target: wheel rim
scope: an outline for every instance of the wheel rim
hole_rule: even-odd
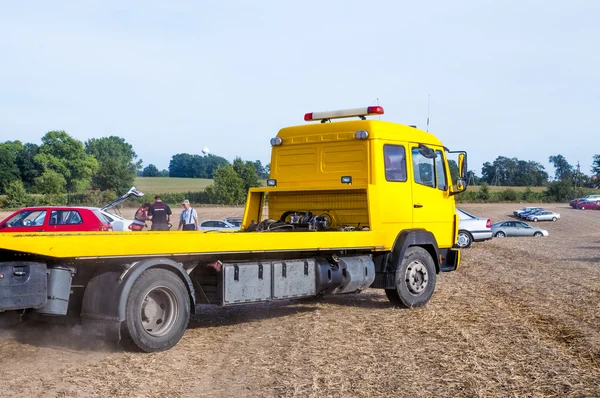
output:
[[[407,286],[411,294],[417,295],[421,294],[426,288],[429,281],[429,277],[427,269],[425,265],[420,261],[415,260],[410,263],[407,268],[405,278]]]
[[[501,232],[498,232],[496,235],[496,237],[500,238],[504,238],[505,236],[505,234]]]
[[[542,233],[538,232],[534,233],[535,238],[536,237],[539,237],[543,235]]]
[[[457,243],[459,247],[464,247],[468,245],[470,240],[467,234],[465,233],[460,233],[458,234]]]
[[[160,337],[168,334],[176,322],[179,306],[174,292],[166,286],[161,286],[153,289],[144,297],[141,309],[141,319],[144,330],[150,335],[156,337]]]

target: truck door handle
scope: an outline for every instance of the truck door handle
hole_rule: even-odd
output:
[[[24,271],[18,271],[16,270],[12,273],[16,276],[25,276],[26,274],[26,272]]]
[[[414,206],[413,204],[414,208],[421,208],[424,206],[420,204],[414,204]]]

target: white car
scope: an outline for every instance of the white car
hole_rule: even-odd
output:
[[[133,220],[125,219],[120,213],[117,206],[132,197],[142,197],[145,195],[140,191],[136,190],[133,186],[127,193],[120,197],[114,200],[99,210],[102,214],[110,223],[114,231],[131,231],[130,226],[133,222]]]
[[[233,231],[237,231],[241,228],[238,226],[236,226],[223,220],[204,220],[199,223],[199,230],[220,231],[226,230]]]
[[[462,248],[467,248],[471,246],[472,242],[477,242],[492,239],[491,220],[488,218],[483,218],[475,216],[463,210],[457,208],[456,212],[459,217],[459,230],[457,238],[457,247]]]

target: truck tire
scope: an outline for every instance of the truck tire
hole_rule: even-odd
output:
[[[386,289],[386,294],[391,303],[396,307],[407,308],[419,307],[425,305],[431,298],[435,290],[436,278],[436,270],[434,262],[428,251],[421,247],[413,246],[407,249],[401,264],[397,268],[395,277],[396,281],[396,289]]]
[[[173,272],[163,269],[146,269],[134,283],[127,299],[126,308],[126,319],[122,324],[124,337],[127,343],[144,352],[154,352],[167,350],[176,345],[183,335],[188,325],[190,314],[190,300],[188,291],[183,281]]]

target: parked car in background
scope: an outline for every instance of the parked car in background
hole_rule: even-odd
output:
[[[491,229],[494,237],[499,238],[509,237],[532,236],[538,237],[545,236],[549,236],[548,231],[539,228],[533,227],[525,222],[514,220],[506,220],[508,221],[503,221],[493,224]]]
[[[524,207],[524,208],[513,211],[513,215],[517,216],[517,217],[522,213],[538,209],[541,209],[538,207]]]
[[[112,201],[100,209],[101,212],[110,223],[114,231],[131,231],[130,227],[134,220],[127,219],[122,216],[117,206],[121,204],[129,199],[133,197],[142,197],[144,196],[143,192],[139,191],[133,186],[128,192]]]
[[[543,221],[556,221],[560,218],[560,214],[549,210],[544,210],[533,213],[527,216],[527,220],[534,221],[534,222]]]
[[[8,217],[0,223],[0,232],[42,232],[109,231],[113,230],[110,223],[102,214],[99,208],[85,207],[27,207],[19,210]]]
[[[600,208],[600,201],[587,201],[587,200],[578,203],[577,208],[583,210],[599,210]]]
[[[237,227],[241,227],[243,219],[240,217],[229,217],[225,219],[225,221]]]
[[[573,208],[578,208],[578,206],[581,202],[588,201],[600,201],[600,194],[591,194],[593,195],[588,195],[582,198],[579,198],[571,200],[569,204]]]
[[[536,208],[532,208],[524,212],[519,213],[518,217],[525,219],[527,219],[528,216],[544,210],[543,208],[538,207]]]
[[[462,248],[467,248],[471,246],[472,242],[477,242],[492,239],[491,222],[490,218],[484,218],[475,216],[457,207],[456,212],[459,217],[459,229],[457,239],[457,247]]]
[[[205,220],[199,223],[199,230],[224,230],[235,231],[241,228],[222,220]]]

